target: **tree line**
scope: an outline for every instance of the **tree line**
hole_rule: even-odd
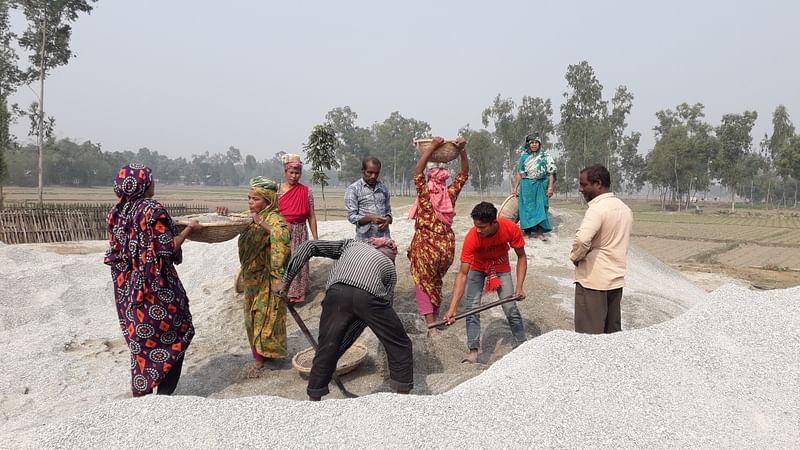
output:
[[[512,177],[525,135],[536,132],[541,136],[544,148],[555,156],[558,169],[555,191],[565,195],[576,192],[579,170],[596,162],[609,168],[617,192],[636,193],[645,189],[660,196],[662,202],[686,206],[716,183],[728,188],[733,206],[736,194],[755,202],[791,204],[796,207],[800,169],[800,141],[785,106],[778,106],[772,114],[772,131],[753,145],[752,130],[758,115],[754,110],[725,114],[716,126],[705,120],[704,105],[684,103],[655,113],[655,147],[643,155],[639,148],[641,132],[629,130],[627,122],[635,97],[624,84],[617,87],[611,99],[603,98],[603,87],[588,61],[567,66],[559,123],[553,121],[553,101],[549,98],[524,96],[518,101],[498,94],[482,112],[480,128],[465,125],[456,132],[468,140],[472,188],[484,194],[507,188],[503,183]],[[69,61],[69,25],[80,12],[91,12],[91,3],[83,0],[0,1],[0,48],[3,58],[0,68],[0,202],[3,184],[30,186],[46,184],[80,186],[107,185],[121,165],[134,161],[152,166],[160,182],[238,187],[258,173],[279,180],[282,176],[281,152],[262,161],[231,146],[226,151],[197,153],[189,157],[170,158],[147,148],[131,151],[103,151],[100,144],[51,138],[55,118],[45,116],[40,102],[31,105],[27,112],[7,100],[17,87],[39,79],[42,99],[45,70]],[[321,123],[314,126],[304,147],[312,169],[311,181],[323,186],[348,184],[360,176],[362,158],[376,155],[383,163],[382,179],[397,193],[413,193],[413,170],[418,155],[412,141],[431,136],[430,123],[393,112],[384,120],[364,127],[357,124],[358,114],[347,105],[329,110]],[[8,125],[22,116],[31,119],[30,135],[38,137],[36,145],[19,146]],[[9,32],[7,11],[14,6],[23,8],[30,26],[21,37]],[[30,51],[31,66],[26,72],[19,69],[12,42]],[[42,45],[35,45],[36,37],[43,37]]]

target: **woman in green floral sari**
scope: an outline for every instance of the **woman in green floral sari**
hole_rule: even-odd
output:
[[[277,192],[278,184],[259,176],[251,179],[248,197],[248,207],[254,222],[240,235],[238,242],[241,275],[244,285],[245,302],[244,306],[245,326],[255,362],[254,369],[249,375],[256,377],[267,359],[287,356],[286,307],[279,296],[270,288],[276,283],[282,280],[290,254],[290,232],[287,224],[277,209]]]

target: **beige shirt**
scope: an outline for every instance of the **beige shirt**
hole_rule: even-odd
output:
[[[576,234],[576,238],[570,253],[570,258],[576,266],[575,273],[575,281],[585,288],[600,290],[610,290],[623,287],[626,268],[626,257],[628,249],[633,218],[630,208],[610,192],[599,195],[590,201],[583,220]]]

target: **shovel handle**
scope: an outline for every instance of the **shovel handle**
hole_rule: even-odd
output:
[[[453,317],[453,321],[458,320],[468,316],[509,302],[519,300],[519,296],[513,295],[496,301],[485,304],[471,310],[458,314]],[[429,329],[445,325],[449,326],[449,325],[447,320],[441,320],[428,324],[427,327]]]
[[[280,292],[279,296],[285,304],[287,308],[304,335],[312,346],[312,347],[316,352],[318,349],[318,344],[306,326],[304,322],[288,298],[285,292]],[[332,375],[332,380],[337,387],[346,398],[356,398],[359,396],[347,390],[335,372]]]

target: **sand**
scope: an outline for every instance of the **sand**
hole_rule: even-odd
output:
[[[158,420],[148,432],[171,438],[170,444],[205,447],[259,445],[265,434],[278,439],[269,445],[344,447],[450,446],[455,439],[468,439],[480,446],[584,446],[620,444],[670,446],[721,442],[736,446],[748,444],[798,444],[796,429],[775,437],[774,431],[799,417],[787,409],[797,398],[798,361],[786,351],[797,346],[797,289],[757,294],[727,285],[709,295],[674,270],[634,247],[631,252],[623,305],[623,332],[613,336],[585,336],[572,333],[572,266],[566,255],[580,217],[572,212],[553,211],[555,231],[547,242],[528,240],[527,299],[519,304],[531,341],[512,351],[510,332],[500,308],[483,313],[481,364],[460,364],[466,348],[463,321],[432,339],[427,337],[415,307],[407,260],[402,252],[397,261],[400,277],[395,306],[415,346],[415,387],[412,396],[389,394],[384,351],[368,331],[361,339],[370,350],[366,362],[342,381],[362,398],[344,401],[334,387],[324,403],[304,402],[305,382],[287,361],[273,364],[257,380],[244,377],[250,358],[242,321],[242,298],[233,291],[233,278],[238,267],[235,240],[217,244],[187,242],[179,273],[189,295],[197,334],[188,352],[176,397],[130,399],[128,352],[118,328],[108,268],[101,263],[105,242],[0,246],[0,347],[6,357],[0,377],[0,437],[10,445],[21,447],[135,447],[131,419],[140,415]],[[313,260],[311,293],[299,311],[315,334],[328,260]],[[352,226],[342,221],[320,222],[321,239],[352,237]],[[406,249],[413,233],[413,223],[399,217],[391,228],[395,239]],[[309,346],[298,328],[289,320],[289,351],[293,354]],[[601,417],[628,431],[607,430],[601,437],[591,437]],[[471,221],[458,216],[455,227],[460,242]],[[702,413],[703,419],[722,426],[705,430],[702,419],[689,425],[687,417]],[[731,324],[722,321],[755,313],[764,319]],[[759,369],[732,376],[762,363],[768,356],[775,372]],[[445,296],[449,295],[457,264],[445,278]],[[775,321],[786,308],[795,310],[793,317]],[[643,429],[631,431],[624,421],[641,422]],[[773,340],[781,345],[764,354],[764,347]],[[794,383],[780,383],[794,372]]]

